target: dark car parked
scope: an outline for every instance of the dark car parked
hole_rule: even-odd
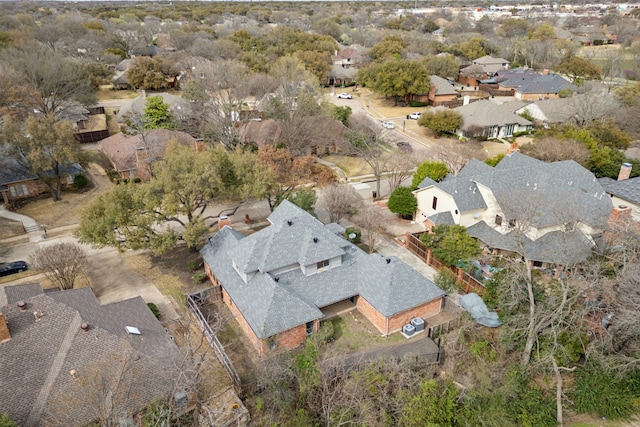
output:
[[[14,261],[16,262],[4,263],[0,263],[0,276],[5,276],[25,271],[28,269],[27,263],[23,261]]]
[[[412,152],[413,150],[413,148],[410,143],[402,141],[396,143],[397,147],[400,151],[407,152]]]

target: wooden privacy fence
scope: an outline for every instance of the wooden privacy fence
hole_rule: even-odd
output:
[[[240,392],[241,388],[240,378],[225,350],[203,315],[197,303],[191,295],[187,294],[186,297],[186,303],[188,308],[195,318],[202,329],[205,336],[214,350],[218,359],[234,383],[237,392]]]
[[[474,292],[481,296],[482,296],[486,293],[486,289],[484,285],[472,276],[459,267],[451,266],[446,265],[434,258],[430,249],[420,240],[420,235],[424,233],[407,233],[406,238],[406,248],[416,255],[426,263],[438,270],[447,269],[456,275],[456,282],[460,287],[463,292],[467,293]]]

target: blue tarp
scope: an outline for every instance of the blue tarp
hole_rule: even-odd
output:
[[[480,324],[489,327],[497,327],[502,324],[496,312],[490,312],[481,297],[475,293],[470,293],[460,297],[460,304],[466,311],[470,313],[474,320]]]

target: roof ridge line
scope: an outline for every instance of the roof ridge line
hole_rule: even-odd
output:
[[[31,410],[27,419],[25,426],[29,427],[38,425],[41,419],[52,388],[63,366],[74,339],[80,328],[82,321],[80,314],[76,309],[75,314],[61,343],[48,374]]]

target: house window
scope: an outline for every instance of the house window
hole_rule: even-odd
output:
[[[495,218],[495,224],[499,226],[502,224],[502,217],[500,215],[496,215]]]
[[[510,228],[514,228],[516,225],[516,219],[510,219],[508,222]]]
[[[13,197],[20,197],[28,195],[29,193],[27,186],[24,184],[17,184],[19,185],[12,186],[10,187],[10,191]]]
[[[306,323],[306,335],[309,335],[313,333],[313,329],[314,321],[311,321]]]
[[[534,261],[533,263],[533,267],[541,268],[543,265],[544,264],[540,261]]]
[[[437,197],[434,196],[432,202],[432,209],[435,210],[436,210],[437,206],[437,201],[438,201]]]
[[[319,269],[330,266],[329,265],[329,260],[324,260],[317,263],[317,268]]]
[[[515,128],[515,125],[513,124],[508,124],[505,128],[505,136],[512,136]]]

